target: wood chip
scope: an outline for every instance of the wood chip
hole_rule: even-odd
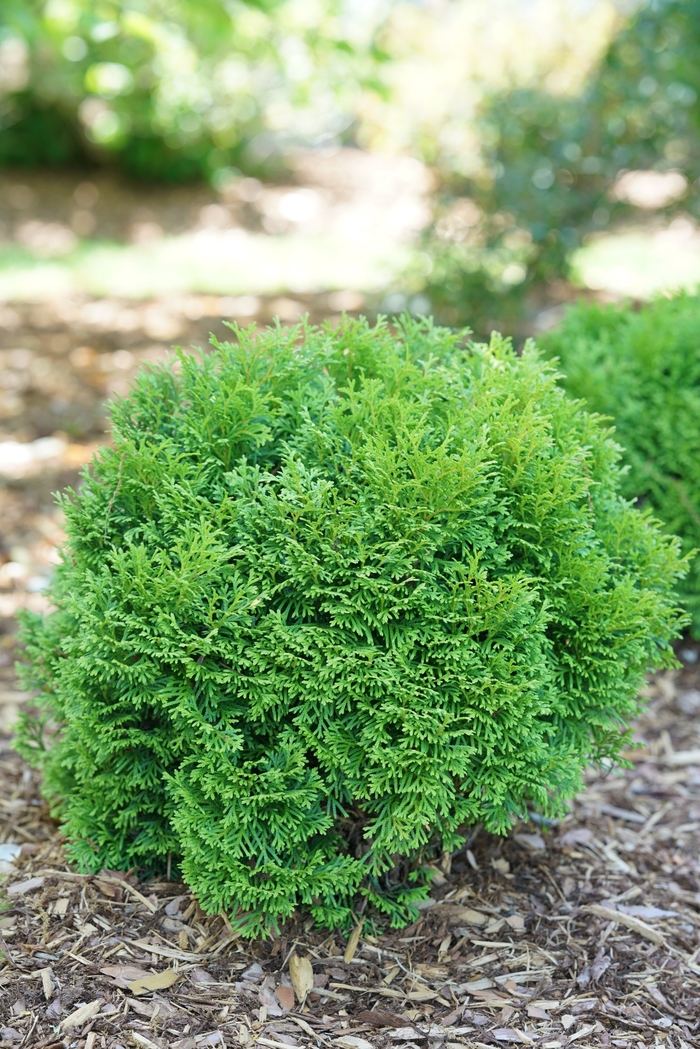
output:
[[[271,1049],[290,1049],[289,1043],[285,1043],[265,1036],[258,1036],[256,1043],[270,1048]]]
[[[462,986],[467,993],[472,994],[476,991],[485,990],[494,987],[494,980],[485,977],[478,980],[469,982]]]
[[[608,921],[614,921],[630,929],[651,942],[659,945],[665,942],[664,936],[659,932],[635,916],[625,914],[612,908],[599,905],[586,906],[585,911]]]
[[[571,846],[579,844],[588,844],[593,838],[593,832],[588,828],[575,827],[565,832],[559,839],[559,844],[563,846]]]
[[[477,926],[486,925],[490,920],[488,915],[472,908],[456,905],[445,904],[440,910],[443,915],[447,918],[456,922],[463,922],[468,925],[473,925]]]
[[[295,1003],[295,995],[294,988],[284,985],[280,985],[275,990],[275,994],[282,1007],[287,1010],[293,1010]]]
[[[415,1028],[409,1027],[401,1027],[391,1031],[388,1036],[390,1040],[411,1041],[420,1041],[424,1040],[424,1036],[418,1032]]]
[[[343,959],[346,964],[350,963],[354,957],[358,947],[362,929],[363,922],[361,921],[354,928],[348,940]]]
[[[294,991],[300,1004],[304,1002],[308,993],[314,989],[313,984],[313,969],[310,961],[307,957],[303,957],[293,954],[289,960],[289,972]]]
[[[160,972],[152,973],[129,982],[128,987],[134,994],[138,995],[167,988],[171,986],[181,978],[181,974],[170,968]]]
[[[323,998],[330,998],[330,999],[342,1002],[348,1001],[348,996],[340,994],[335,991],[317,987],[313,987],[313,994]]]
[[[543,838],[540,834],[534,834],[516,833],[513,837],[519,844],[533,851],[542,851],[546,849],[546,844]]]
[[[50,1000],[53,992],[53,975],[50,967],[46,967],[40,970],[40,974],[42,982],[42,988],[46,1001]]]
[[[79,1007],[62,1020],[60,1026],[62,1030],[68,1030],[72,1028],[82,1026],[90,1019],[98,1014],[101,1007],[104,1003],[104,999],[96,999],[91,1002],[83,1005]]]
[[[127,943],[140,949],[159,956],[176,960],[194,962],[200,962],[203,958],[203,954],[189,952],[185,952],[158,944],[154,944],[141,940],[132,941],[130,939]]]
[[[615,818],[634,823],[645,824],[647,818],[640,813],[630,810],[623,809],[618,807],[604,804],[600,810],[602,814],[609,815]]]
[[[99,971],[104,975],[110,977],[117,986],[123,989],[127,989],[130,982],[148,976],[149,972],[139,967],[126,964],[128,965],[114,965],[102,967]]]
[[[590,1024],[583,1027],[577,1031],[573,1034],[569,1036],[569,1043],[576,1041],[589,1035],[595,1030],[595,1024]]]
[[[665,756],[661,759],[663,763],[668,766],[675,767],[691,765],[695,764],[700,765],[700,749],[692,749],[690,750],[673,752]]]
[[[317,1040],[325,1041],[322,1035],[317,1032],[304,1020],[297,1016],[290,1016],[288,1019],[296,1025],[310,1037]]]
[[[378,1027],[400,1028],[405,1025],[405,1017],[401,1016],[397,1013],[390,1012],[380,1007],[372,1010],[366,1010],[356,1014],[358,1019],[373,1026]]]
[[[496,1041],[511,1042],[519,1044],[534,1045],[534,1040],[523,1032],[512,1028],[496,1028],[491,1032]]]
[[[388,988],[381,986],[377,987],[352,985],[350,984],[333,982],[329,985],[333,990],[346,990],[353,991],[357,993],[368,993],[377,994],[385,997],[400,998],[402,999],[406,997],[406,993],[392,988]],[[314,988],[315,993],[320,993],[320,989]]]
[[[177,1007],[164,999],[154,995],[151,999],[144,999],[130,998],[126,999],[130,1008],[139,1015],[146,1017],[150,1019],[172,1017],[177,1015],[179,1011]]]
[[[333,1040],[333,1044],[340,1047],[340,1049],[374,1049],[371,1043],[365,1039],[358,1036],[347,1034]]]
[[[661,919],[680,916],[678,911],[664,909],[653,906],[639,905],[630,905],[620,904],[617,909],[626,914],[634,916],[643,919]]]
[[[161,1049],[161,1047],[140,1032],[132,1031],[130,1035],[132,1039],[136,1044],[138,1046],[142,1046],[146,1049]]]
[[[510,1004],[511,999],[509,999],[490,991],[477,991],[472,993],[472,996],[485,1007],[502,1007]]]
[[[513,942],[503,941],[488,941],[477,939],[470,939],[470,942],[476,946],[486,947],[496,949],[502,949],[511,948],[515,945]]]
[[[432,991],[427,988],[421,988],[407,993],[406,997],[411,1001],[415,1001],[420,1002],[436,1000],[439,996],[439,992]]]
[[[510,972],[507,974],[501,974],[494,977],[496,984],[501,986],[510,980],[516,984],[538,982],[552,974],[553,968],[546,969],[536,969]]]
[[[152,913],[156,913],[158,909],[158,904],[152,899],[147,898],[125,880],[104,875],[100,875],[99,882],[110,884],[120,888],[127,892],[137,899]]]
[[[96,965],[94,962],[72,951],[67,951],[66,954],[73,958],[81,964],[92,968]]]
[[[24,881],[16,882],[11,884],[4,889],[5,893],[10,896],[17,895],[23,895],[37,890],[43,887],[45,881],[44,877],[35,877]]]

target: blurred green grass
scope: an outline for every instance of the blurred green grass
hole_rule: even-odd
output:
[[[292,234],[276,236],[236,229],[223,231],[199,230],[145,244],[128,244],[89,240],[80,240],[74,250],[59,259],[47,259],[13,243],[0,247],[0,300],[38,300],[73,294],[108,295],[137,299],[182,292],[225,294],[272,294],[285,291],[295,293],[343,289],[370,291],[384,287],[406,264],[408,249],[382,239],[343,237],[336,233],[314,235]]]
[[[277,236],[237,229],[222,231],[201,230],[162,238],[149,244],[128,244],[104,240],[80,240],[74,250],[60,258],[47,259],[13,242],[0,246],[0,300],[35,301],[82,294],[142,299],[180,293],[232,295],[323,292],[341,289],[376,292],[396,281],[407,264],[412,246],[370,236],[346,238],[334,230],[314,235],[293,233]],[[700,286],[700,235],[692,226],[673,223],[667,227],[625,229],[601,235],[572,255],[571,280],[574,286],[621,297],[645,299],[666,291],[692,290]]]
[[[618,296],[645,299],[666,291],[695,290],[700,284],[700,233],[688,223],[678,222],[661,229],[630,229],[602,235],[574,253],[571,262],[571,278],[574,285]]]

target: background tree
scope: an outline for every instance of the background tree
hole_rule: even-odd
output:
[[[700,4],[695,0],[649,0],[617,34],[581,92],[563,97],[543,87],[519,88],[488,94],[476,115],[481,164],[468,176],[445,170],[436,216],[410,279],[412,289],[426,292],[435,313],[447,323],[470,323],[481,329],[505,322],[513,330],[532,317],[557,284],[568,278],[571,255],[590,235],[623,218],[633,217],[649,203],[624,173],[643,169],[667,178],[655,181],[657,213],[670,213],[682,207],[694,216],[700,213],[700,148],[698,95],[700,91]]]
[[[378,20],[349,18],[340,0],[311,2],[270,0],[147,0],[139,5],[125,0],[6,0],[0,12],[0,165],[79,165],[111,162],[134,177],[170,181],[214,177],[233,164],[259,170],[279,150],[274,147],[300,140],[316,142],[342,134],[353,121],[358,93],[368,86],[378,88],[377,69],[381,54],[372,42]]]

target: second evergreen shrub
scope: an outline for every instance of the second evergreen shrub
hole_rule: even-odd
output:
[[[504,833],[529,805],[554,815],[579,787],[585,765],[617,756],[646,669],[669,664],[680,622],[672,586],[683,570],[675,541],[621,498],[617,450],[596,418],[568,399],[531,345],[519,359],[503,339],[469,347],[454,333],[407,320],[398,333],[348,320],[339,327],[237,332],[236,342],[141,373],[131,394],[113,407],[114,447],[101,451],[80,490],[63,498],[69,537],[53,588],[54,614],[25,619],[31,683],[39,688],[43,720],[24,719],[18,746],[41,768],[80,869],[158,867],[172,855],[206,911],[224,909],[250,935],[305,906],[319,923],[347,926],[362,895],[401,924],[425,889],[415,882],[421,859],[457,845],[474,822]]]
[[[548,353],[557,355],[565,375],[563,385],[573,397],[584,398],[589,409],[611,417],[628,471],[622,477],[622,493],[652,509],[670,533],[680,535],[685,553],[700,547],[700,297],[684,295],[669,299],[663,297],[639,310],[583,302],[569,310],[562,325],[543,339]],[[695,557],[682,588],[682,598],[692,616],[692,633],[700,638],[700,558]]]

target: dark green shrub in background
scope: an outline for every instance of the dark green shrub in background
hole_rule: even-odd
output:
[[[427,232],[414,271],[406,276],[411,290],[428,296],[434,317],[441,323],[473,325],[479,334],[505,322],[508,332],[530,331],[533,317],[569,276],[571,255],[590,236],[621,220],[645,218],[643,213],[615,193],[616,180],[623,170],[677,171],[685,177],[687,188],[657,210],[665,216],[679,209],[700,218],[700,0],[646,0],[617,34],[580,95],[562,97],[537,87],[492,94],[484,99],[478,121],[482,163],[470,178],[452,173],[449,157],[435,159],[444,181],[438,196],[435,223]]]
[[[564,386],[573,396],[584,398],[589,409],[612,417],[629,471],[622,478],[623,493],[651,508],[671,533],[680,536],[686,553],[700,546],[700,298],[684,295],[670,300],[663,298],[639,310],[582,303],[570,309],[562,325],[543,339],[547,352],[558,355],[565,375]],[[694,636],[700,637],[700,559],[694,558],[681,593],[692,616]]]
[[[25,720],[18,744],[41,769],[70,841],[69,853],[82,869],[158,867],[172,854],[206,910],[230,909],[250,935],[305,904],[319,923],[347,925],[359,894],[401,923],[410,916],[420,858],[459,845],[465,828],[481,820],[490,831],[505,832],[530,804],[556,814],[577,789],[586,763],[616,757],[646,669],[672,663],[671,641],[681,624],[672,587],[684,570],[675,541],[619,497],[618,451],[596,418],[568,399],[531,344],[519,359],[501,338],[467,348],[461,335],[406,320],[397,332],[346,319],[341,326],[237,332],[237,342],[141,374],[131,394],[113,407],[114,447],[99,454],[79,493],[63,497],[69,537],[53,588],[54,615],[25,618],[30,684],[39,687],[44,721]]]
[[[580,246],[586,234],[606,224],[611,217],[606,194],[615,174],[602,169],[600,136],[597,132],[595,115],[580,98],[561,99],[533,89],[524,89],[486,99],[481,116],[484,168],[470,178],[447,176],[437,199],[435,223],[424,236],[415,272],[407,275],[414,288],[429,298],[433,315],[442,323],[461,325],[469,321],[483,335],[496,325],[514,334],[524,328],[547,298],[547,288],[567,278],[570,253]],[[419,267],[427,259],[431,260],[423,275]]]

